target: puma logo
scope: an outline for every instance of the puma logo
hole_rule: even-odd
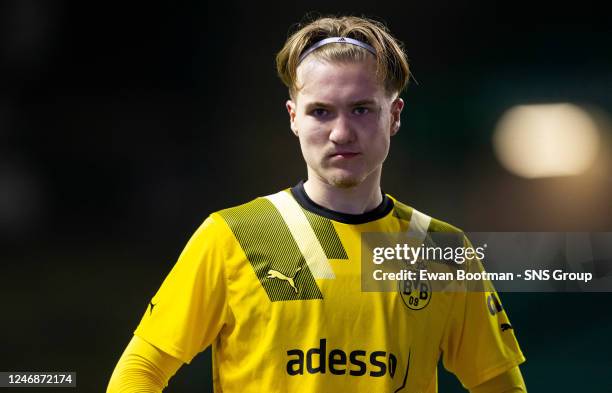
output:
[[[298,267],[293,277],[289,277],[278,271],[272,269],[268,270],[266,278],[270,279],[275,278],[281,280],[287,281],[292,288],[294,289],[295,293],[298,293],[298,290],[295,284],[294,279],[297,275],[297,274],[301,269],[301,267]]]

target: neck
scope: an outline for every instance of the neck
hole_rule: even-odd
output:
[[[346,188],[342,188],[329,184],[317,176],[309,176],[308,180],[304,183],[304,189],[311,200],[320,205],[326,208],[340,213],[353,214],[362,214],[372,210],[379,206],[383,201],[382,194],[380,187],[380,174],[373,174],[354,187]]]

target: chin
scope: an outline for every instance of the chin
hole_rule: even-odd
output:
[[[354,176],[333,176],[328,179],[328,183],[336,187],[346,189],[354,187],[360,184],[364,180]]]

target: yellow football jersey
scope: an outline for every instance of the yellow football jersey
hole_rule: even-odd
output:
[[[169,354],[186,362],[212,344],[214,392],[339,392],[437,392],[437,363],[441,357],[445,367],[456,375],[465,387],[473,387],[525,361],[511,329],[502,329],[510,323],[495,292],[429,292],[418,308],[408,305],[405,292],[362,292],[361,287],[361,234],[367,232],[401,232],[419,230],[427,232],[460,232],[456,228],[426,216],[386,195],[382,203],[375,210],[359,215],[342,214],[320,206],[309,199],[301,183],[294,188],[211,214],[192,237],[147,309],[135,334]]]

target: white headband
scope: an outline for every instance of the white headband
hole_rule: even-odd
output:
[[[350,38],[346,37],[330,37],[317,42],[302,53],[298,61],[298,65],[311,53],[318,48],[324,45],[331,43],[343,43],[355,45],[363,48],[367,50],[376,56],[376,50],[370,45],[355,39]]]

